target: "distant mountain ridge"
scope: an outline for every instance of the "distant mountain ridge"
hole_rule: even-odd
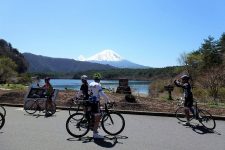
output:
[[[55,58],[38,55],[33,54],[29,53],[23,53],[24,56],[27,61],[28,61],[29,65],[28,72],[65,72],[63,73],[72,72],[76,72],[92,70],[106,70],[116,68],[109,65],[104,65],[96,63],[86,62],[81,61],[77,61],[73,59],[59,58]]]
[[[137,64],[127,60],[123,58],[118,54],[112,50],[103,50],[103,51],[92,56],[88,58],[85,58],[85,57],[81,55],[80,57],[79,55],[79,60],[81,61],[85,61],[97,63],[102,64],[107,64],[115,67],[122,68],[149,68],[149,67]]]

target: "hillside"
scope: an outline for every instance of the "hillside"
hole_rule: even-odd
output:
[[[38,55],[36,55],[29,53],[23,53],[24,57],[25,57],[29,64],[28,72],[65,72],[63,73],[72,72],[84,71],[93,70],[106,70],[116,68],[109,65],[105,65],[94,63],[87,62],[77,61],[73,59],[59,58],[55,58]]]
[[[11,59],[13,60],[11,61],[14,61],[17,66],[16,72],[17,71],[18,73],[22,73],[26,72],[26,71],[28,67],[28,63],[25,59],[23,55],[15,48],[13,48],[11,44],[6,41],[2,39],[0,39],[0,56],[3,57],[1,56],[7,57]]]

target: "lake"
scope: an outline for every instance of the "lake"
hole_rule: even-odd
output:
[[[50,81],[53,86],[53,88],[61,90],[65,90],[65,88],[69,89],[78,90],[80,90],[79,89],[81,85],[81,80],[77,79],[51,79],[51,81]],[[132,93],[143,94],[144,94],[148,95],[149,89],[149,87],[150,81],[142,81],[130,80],[129,83],[130,88],[132,89]],[[100,84],[101,82],[102,87],[109,89],[111,89],[115,91],[119,84],[119,81],[117,80],[101,80]],[[88,80],[88,83],[92,82],[92,80]],[[43,81],[44,80],[40,81],[43,82]]]

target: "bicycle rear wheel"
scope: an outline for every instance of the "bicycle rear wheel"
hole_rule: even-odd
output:
[[[199,113],[198,111],[199,115],[199,118],[198,119],[201,124],[206,128],[211,130],[215,128],[216,126],[215,120],[214,119],[211,114],[207,111],[202,109],[199,109]]]
[[[29,100],[25,102],[24,106],[24,110],[29,114],[33,114],[37,111],[38,105],[36,101],[32,100]]]
[[[2,113],[4,117],[6,116],[6,112],[5,108],[1,105],[0,106],[0,113]]]
[[[76,138],[79,138],[87,134],[90,128],[89,127],[90,122],[89,120],[85,120],[84,114],[82,113],[77,113],[70,115],[66,122],[66,129],[68,133],[72,136]]]
[[[104,114],[104,116],[102,118],[101,125],[103,129],[107,134],[112,135],[117,135],[119,134],[124,130],[125,126],[125,121],[123,117],[120,113],[116,112],[111,112]]]
[[[187,120],[185,116],[185,115],[184,111],[185,107],[181,106],[180,107],[179,106],[175,112],[175,115],[178,120],[182,122],[186,122]],[[190,120],[194,119],[193,118],[193,115],[191,115],[190,116]],[[191,110],[190,113],[191,114]]]
[[[4,126],[5,122],[5,118],[3,114],[0,112],[0,129]]]

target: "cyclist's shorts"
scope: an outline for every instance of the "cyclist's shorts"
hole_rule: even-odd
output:
[[[186,97],[185,96],[184,107],[189,107],[190,109],[193,105],[193,98],[191,97]]]
[[[98,102],[96,103],[90,103],[91,108],[91,112],[94,113],[99,113],[100,111],[99,103]]]

